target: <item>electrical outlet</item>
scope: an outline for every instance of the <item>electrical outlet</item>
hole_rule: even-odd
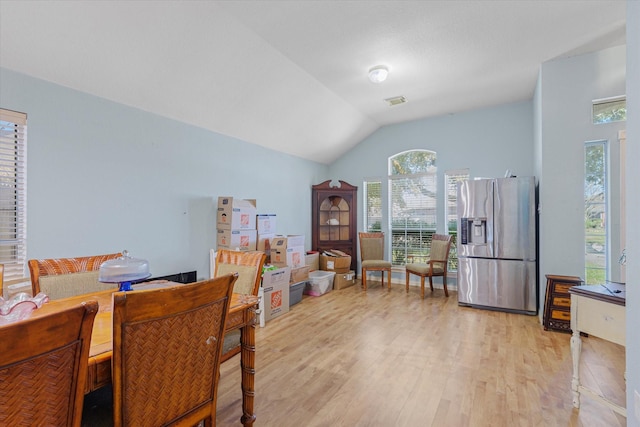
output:
[[[634,402],[635,416],[637,421],[640,421],[640,394],[638,390],[634,390]]]

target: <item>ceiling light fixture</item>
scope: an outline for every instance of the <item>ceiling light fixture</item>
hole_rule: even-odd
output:
[[[369,80],[373,83],[380,83],[386,80],[388,75],[389,71],[387,67],[382,65],[378,65],[370,69],[368,74]]]

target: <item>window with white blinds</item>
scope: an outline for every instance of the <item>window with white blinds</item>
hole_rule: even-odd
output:
[[[447,227],[447,233],[452,236],[452,241],[449,259],[448,271],[457,271],[458,266],[457,249],[457,224],[458,220],[457,211],[457,192],[458,184],[469,179],[469,169],[462,169],[460,170],[450,170],[445,172],[445,184],[446,198],[445,215]]]
[[[0,264],[4,264],[4,280],[8,281],[25,277],[26,249],[26,141],[27,119],[26,114],[3,109],[0,109]]]
[[[392,265],[404,266],[408,262],[419,262],[430,254],[431,236],[436,232],[437,216],[437,169],[435,165],[436,153],[425,150],[413,150],[395,155],[389,159],[390,224],[391,234],[391,257]]]
[[[382,230],[381,223],[382,225],[382,209],[381,186],[381,181],[377,180],[369,180],[364,182],[364,193],[365,201],[364,199],[365,213],[365,230],[368,232],[378,232]]]

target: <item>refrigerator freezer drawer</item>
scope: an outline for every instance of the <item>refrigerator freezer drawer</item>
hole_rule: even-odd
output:
[[[458,294],[459,304],[504,310],[522,312],[533,315],[537,314],[536,261],[509,260],[474,258],[460,258],[458,270]]]

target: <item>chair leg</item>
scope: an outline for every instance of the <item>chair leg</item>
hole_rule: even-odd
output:
[[[424,276],[420,276],[421,294],[422,299],[424,299],[424,294],[425,282],[425,278]]]
[[[384,287],[384,272],[385,274],[384,270],[382,270],[380,271],[381,275],[381,289],[385,288]]]
[[[391,288],[391,269],[389,269],[388,271],[387,269],[388,281],[388,289],[390,292]],[[384,275],[384,272],[381,273]]]
[[[429,276],[429,282],[431,291],[432,293],[434,289],[433,287],[432,276]]]
[[[447,280],[446,272],[443,277],[443,284],[445,296],[447,297],[449,296],[447,287],[446,278]]]
[[[366,280],[366,271],[363,267],[361,272],[362,276],[362,286],[365,291],[366,291],[367,287]]]
[[[409,271],[405,270],[406,278],[406,293],[408,293],[409,289],[410,278],[410,274]]]

